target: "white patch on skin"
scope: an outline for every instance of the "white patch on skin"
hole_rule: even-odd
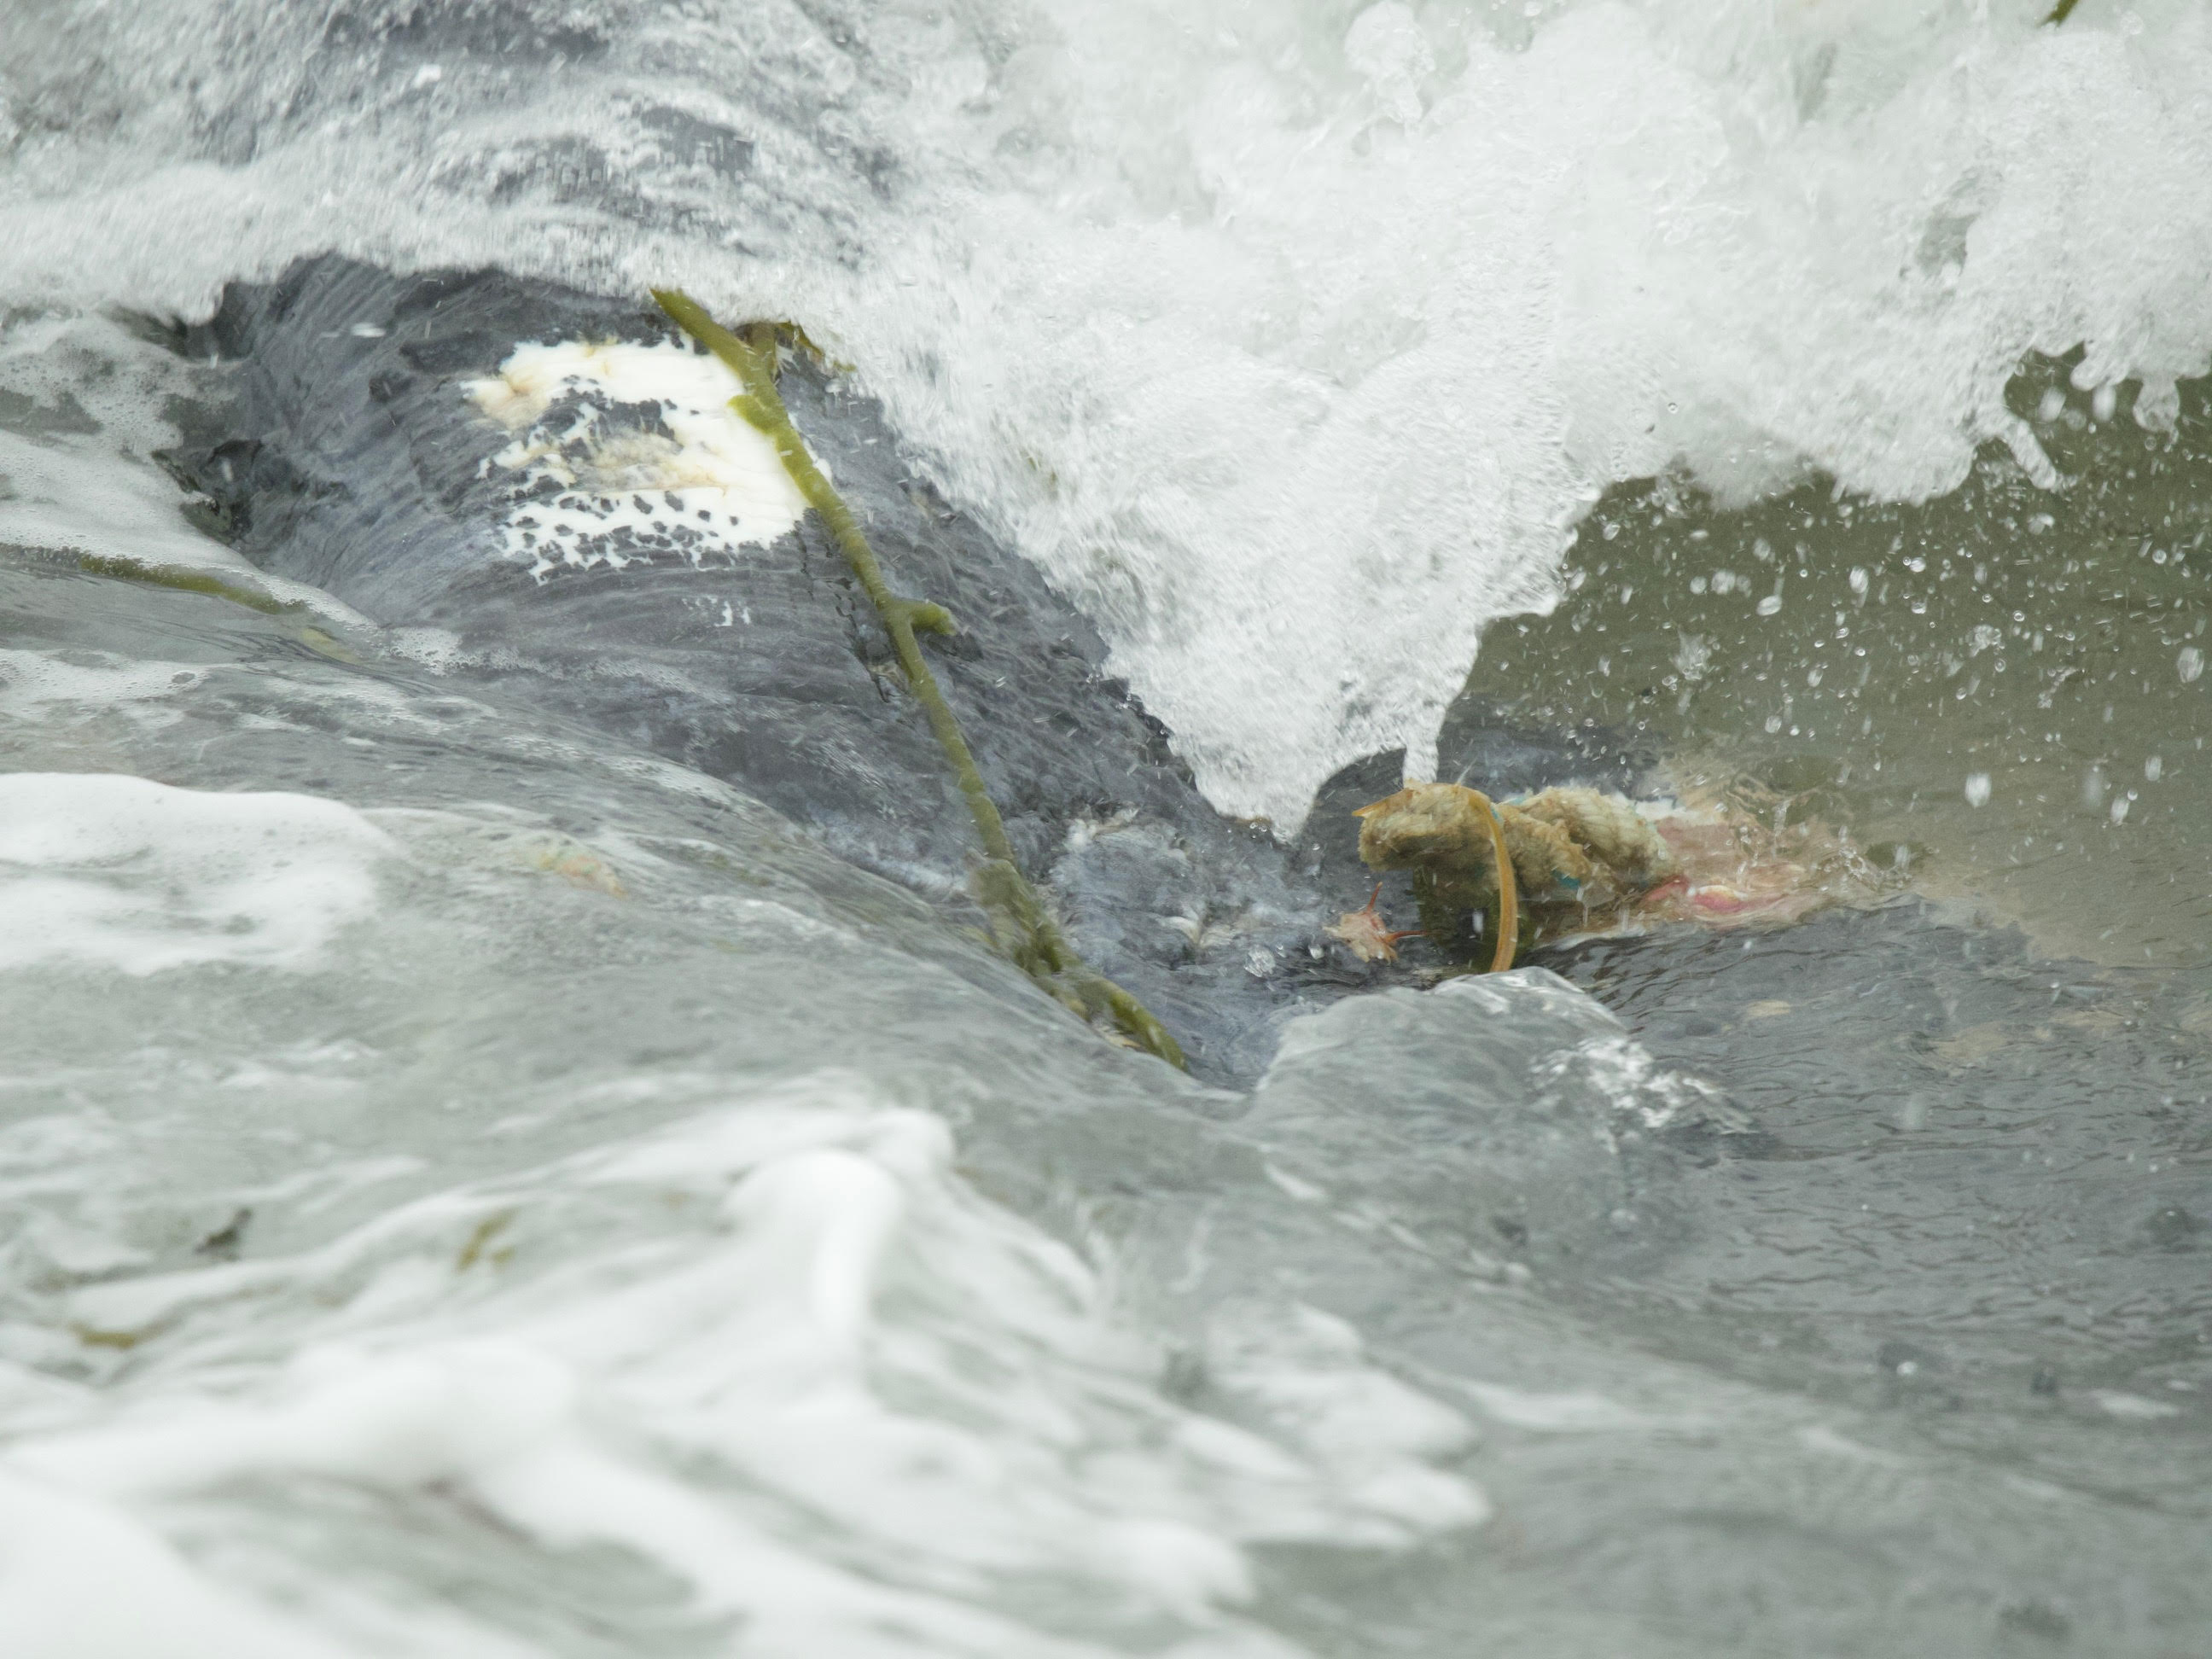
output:
[[[807,506],[769,440],[728,406],[738,386],[726,367],[674,343],[565,343],[520,344],[494,377],[469,382],[467,393],[478,408],[516,434],[515,441],[495,458],[497,465],[521,474],[517,501],[502,528],[507,556],[528,563],[539,580],[556,568],[621,567],[658,550],[678,552],[696,566],[708,555],[771,542],[794,528]],[[631,429],[602,432],[600,411],[587,405],[549,425],[548,414],[577,392],[617,404],[657,404],[668,434]],[[541,493],[550,479],[559,493]]]

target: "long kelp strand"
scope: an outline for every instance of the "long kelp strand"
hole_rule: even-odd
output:
[[[824,521],[892,640],[899,663],[953,772],[977,830],[985,860],[974,878],[975,894],[990,916],[999,947],[1056,998],[1087,1019],[1106,1015],[1131,1041],[1175,1066],[1185,1064],[1178,1043],[1135,998],[1085,965],[1015,862],[1011,842],[963,732],[921,652],[916,630],[950,635],[955,624],[942,605],[894,595],[853,513],[816,465],[783,405],[776,387],[777,331],[775,324],[753,323],[735,332],[724,328],[681,291],[655,289],[653,297],[668,316],[729,367],[743,387],[730,406],[770,441],[805,500]]]

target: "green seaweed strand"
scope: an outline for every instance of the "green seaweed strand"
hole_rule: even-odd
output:
[[[801,495],[824,521],[890,635],[900,665],[952,770],[975,823],[986,858],[973,878],[976,896],[990,916],[997,946],[1054,997],[1087,1020],[1106,1016],[1138,1046],[1181,1068],[1185,1062],[1178,1043],[1137,1000],[1084,963],[1018,865],[1003,823],[957,720],[921,652],[916,631],[951,635],[956,624],[942,605],[894,595],[854,514],[814,462],[777,392],[778,330],[772,323],[753,323],[735,332],[720,326],[702,307],[678,290],[654,289],[652,295],[665,314],[732,369],[743,388],[730,406],[771,441]]]
[[[76,567],[86,574],[216,598],[266,615],[281,617],[306,609],[295,602],[283,602],[248,586],[223,580],[221,576],[204,568],[150,565],[97,555],[83,555],[76,559]]]
[[[323,655],[344,663],[358,665],[361,659],[327,630],[307,620],[312,613],[309,607],[297,601],[280,600],[265,592],[199,568],[144,564],[125,559],[86,554],[74,559],[77,568],[88,575],[195,594],[223,600],[277,619],[290,636]]]

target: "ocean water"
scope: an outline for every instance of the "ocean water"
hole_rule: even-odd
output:
[[[187,0],[158,9],[15,0],[0,26],[0,1653],[45,1659],[386,1656],[2198,1655],[2212,1633],[2212,1079],[2204,575],[2212,469],[2212,17],[2203,4],[2015,4],[613,3],[611,0]],[[1585,941],[1497,979],[1353,964],[1322,930],[1368,888],[1343,857],[1344,805],[1437,772],[1503,777],[1520,755],[1849,836],[1882,897],[1783,928]],[[723,316],[792,319],[822,351],[788,372],[801,423],[915,580],[971,580],[946,668],[1028,860],[1084,946],[1191,1039],[1188,1076],[1085,1029],[987,947],[899,691],[757,437],[718,408],[714,365],[651,334],[642,290],[680,283]]]

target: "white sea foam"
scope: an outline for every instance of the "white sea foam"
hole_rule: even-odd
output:
[[[553,1550],[608,1545],[653,1563],[685,1585],[698,1619],[739,1618],[744,1654],[1084,1656],[1124,1650],[1107,1632],[1150,1628],[1188,1659],[1286,1659],[1293,1650],[1237,1616],[1253,1590],[1245,1547],[1261,1539],[1399,1547],[1481,1521],[1484,1500],[1463,1476],[1433,1466],[1468,1447],[1465,1420],[1374,1367],[1350,1327],[1308,1310],[1241,1307],[1213,1320],[1207,1369],[1237,1420],[1175,1405],[1160,1389],[1164,1352],[1121,1316],[1085,1260],[966,1189],[940,1119],[890,1105],[863,1079],[827,1073],[519,1175],[431,1194],[309,1253],[81,1286],[54,1310],[80,1331],[154,1331],[138,1380],[99,1393],[50,1387],[0,1407],[0,1632],[60,1628],[94,1549],[108,1562],[107,1601],[161,1609],[182,1633],[170,1651],[324,1652],[310,1642],[285,1650],[266,1573],[188,1567],[167,1539],[180,1520],[246,1487],[337,1482],[406,1505],[454,1503]],[[1044,1626],[1025,1613],[1035,1587],[1053,1586],[1062,1611]],[[420,1630],[433,1602],[385,1607],[386,1622]],[[57,1651],[102,1656],[130,1651],[120,1635]],[[502,1651],[419,1641],[392,1651]],[[272,1358],[255,1322],[284,1332]],[[52,1178],[18,1159],[12,1179]],[[835,1549],[805,1546],[827,1524]]]
[[[14,1652],[42,1659],[123,1659],[159,1654],[165,1659],[347,1659],[347,1651],[313,1630],[199,1575],[159,1531],[109,1504],[22,1476],[0,1471],[0,1631]]]
[[[492,262],[618,290],[679,280],[724,313],[793,316],[853,363],[955,497],[1008,531],[1099,619],[1127,672],[1224,807],[1296,821],[1316,780],[1359,752],[1403,742],[1417,773],[1486,620],[1547,599],[1563,532],[1601,486],[1682,459],[1723,492],[1747,493],[1814,465],[1877,496],[1945,489],[1989,440],[2052,476],[2002,391],[2021,352],[2085,345],[2084,388],[2140,374],[2154,423],[2212,346],[2212,46],[2203,7],[2173,3],[2039,28],[2045,3],[1595,3],[1521,9],[1039,0],[934,13],[737,3],[642,16],[609,4],[561,12],[586,48],[526,72],[435,33],[329,34],[321,9],[196,0],[163,16],[27,20],[13,66],[19,114],[0,292],[205,307],[222,280],[330,246],[404,264]],[[55,110],[112,112],[57,132]]]
[[[110,774],[0,773],[0,970],[73,963],[143,975],[184,965],[224,962],[287,968],[313,967],[338,930],[374,908],[376,863],[398,850],[382,832],[343,805],[295,793],[214,793],[173,787],[143,778]]]

